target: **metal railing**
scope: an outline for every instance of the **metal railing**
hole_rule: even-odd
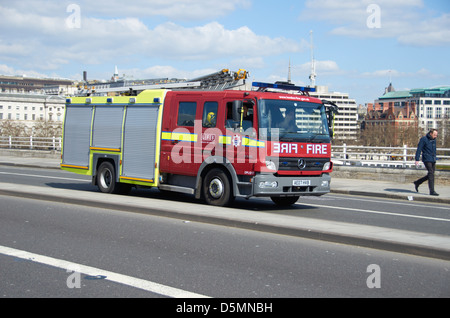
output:
[[[61,137],[38,137],[32,136],[22,137],[4,136],[0,136],[0,148],[14,149],[35,150],[52,150],[61,151],[61,145],[62,141]]]
[[[415,158],[416,148],[407,147],[406,145],[402,147],[385,147],[353,146],[344,144],[340,146],[334,145],[332,147],[332,160],[335,165],[350,165],[374,167],[407,168],[411,168],[415,167]],[[450,149],[446,148],[437,148],[438,163],[441,165],[446,165],[450,166]],[[424,166],[421,162],[419,166]]]
[[[372,147],[348,145],[345,144],[341,145],[332,145],[332,160],[335,165],[347,165],[356,166],[379,167],[402,168],[415,168],[415,156],[416,148],[410,148],[406,146],[400,147]],[[62,137],[36,137],[32,136],[24,137],[0,136],[0,148],[12,149],[35,150],[50,150],[61,151]],[[450,167],[450,148],[437,148],[437,155],[439,159],[438,164]]]

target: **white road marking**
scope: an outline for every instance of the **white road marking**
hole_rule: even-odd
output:
[[[397,205],[408,206],[419,207],[423,208],[425,206],[429,206],[430,203],[421,203],[423,204],[417,203],[400,202],[390,201],[384,201],[380,202],[381,198],[377,200],[373,199],[361,198],[353,197],[349,195],[344,195],[340,196],[332,195],[330,195],[328,197],[341,200],[344,200],[341,196],[345,196],[345,200],[361,201],[367,202],[384,203],[382,204],[393,205]],[[450,210],[450,206],[446,207],[447,206],[442,206],[436,205],[440,203],[434,203],[437,204],[432,206],[433,209],[437,209]]]
[[[404,217],[422,219],[440,221],[450,222],[450,219],[447,219],[441,218],[416,215],[414,215],[404,214],[392,212],[387,212],[371,210],[366,210],[353,208],[345,207],[338,207],[334,206],[320,205],[308,203],[303,203],[305,205],[307,205],[315,207],[326,208],[343,210],[360,212],[365,213],[380,214],[387,215]],[[297,203],[298,204],[302,205],[302,203]]]
[[[0,254],[2,254],[54,267],[72,271],[75,268],[84,274],[95,277],[105,276],[107,280],[133,287],[168,297],[177,298],[208,298],[210,297],[175,288],[149,281],[121,274],[108,271],[63,260],[49,257],[25,251],[2,246],[0,246]]]
[[[18,173],[0,172],[0,174],[7,175],[25,176],[28,177],[42,178],[55,179],[61,180],[76,181],[80,181],[89,182],[89,180],[77,179],[73,178],[57,177],[48,176],[38,175],[24,174]]]

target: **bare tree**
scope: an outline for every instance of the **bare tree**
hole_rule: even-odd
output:
[[[6,136],[23,137],[27,136],[42,137],[58,137],[62,135],[62,123],[39,120],[33,123],[33,125],[29,126],[20,121],[6,120],[0,123],[0,132],[2,136]]]
[[[0,122],[0,127],[1,135],[4,136],[12,136],[19,137],[28,136],[29,134],[29,128],[23,123],[11,120],[10,121],[9,119],[2,122]]]
[[[47,121],[39,120],[37,121],[36,121],[32,129],[33,131],[33,136],[38,137],[57,137],[61,136],[62,132],[62,123]]]

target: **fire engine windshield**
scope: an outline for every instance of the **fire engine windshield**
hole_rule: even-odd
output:
[[[330,138],[326,113],[324,105],[320,104],[300,101],[288,100],[260,100],[258,110],[260,138],[269,140],[273,140],[277,138],[281,141],[308,142],[329,142]]]

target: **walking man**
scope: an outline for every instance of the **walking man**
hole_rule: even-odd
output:
[[[435,192],[434,185],[434,178],[436,159],[436,140],[438,133],[437,129],[431,129],[428,134],[420,139],[417,149],[415,157],[415,161],[416,167],[419,163],[419,159],[422,154],[422,160],[428,172],[428,174],[416,181],[414,181],[415,189],[417,192],[420,185],[424,182],[428,180],[430,195],[438,196],[439,194]]]

